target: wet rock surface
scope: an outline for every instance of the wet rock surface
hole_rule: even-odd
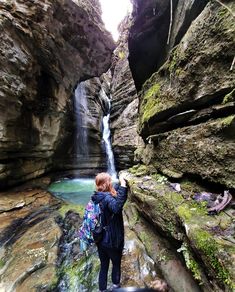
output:
[[[159,234],[152,227],[138,212],[134,203],[129,203],[127,210],[126,208],[127,221],[134,235],[134,239],[137,235],[138,240],[135,239],[135,244],[141,242],[140,246],[146,251],[139,255],[134,253],[134,256],[137,260],[133,263],[133,254],[129,261],[129,267],[132,267],[133,265],[141,267],[142,273],[139,275],[145,274],[145,269],[146,265],[151,264],[155,266],[155,272],[152,274],[148,274],[148,287],[155,288],[154,283],[158,280],[164,280],[167,284],[169,291],[201,291],[200,287],[193,278],[191,273],[186,269],[179,255],[173,245],[170,245],[168,241]],[[130,286],[144,287],[145,279],[142,275],[143,285],[137,285],[134,283]],[[141,264],[141,259],[143,256],[149,258],[150,261],[145,260]],[[128,235],[127,237],[126,245],[128,246]],[[130,274],[134,269],[130,268]],[[136,248],[134,252],[139,251]],[[135,269],[138,269],[136,266]]]
[[[150,223],[153,233],[159,232],[166,238],[170,239],[172,245],[183,256],[185,264],[191,272],[203,291],[233,291],[234,287],[234,256],[235,252],[234,245],[234,209],[228,205],[226,209],[220,212],[219,215],[212,216],[208,215],[208,211],[203,203],[197,203],[193,198],[195,193],[203,190],[202,186],[185,181],[181,183],[181,191],[176,191],[165,177],[156,173],[154,168],[143,166],[130,169],[131,173],[127,174],[130,187],[130,192],[129,197],[135,208],[138,212],[131,215],[129,220],[133,220],[133,224],[143,217]],[[158,250],[153,241],[150,234],[146,235],[146,230],[137,229],[137,234],[143,238],[147,249],[152,250],[153,253]],[[157,252],[158,256],[162,252]]]
[[[61,231],[56,221],[58,214],[56,210],[60,207],[61,202],[42,189],[32,189],[21,187],[9,192],[1,193],[0,202],[0,246],[0,290],[8,292],[11,291],[37,291],[41,289],[48,289],[56,283],[56,265],[59,239],[61,235]]]
[[[130,187],[129,200],[125,207],[125,245],[122,263],[122,287],[149,287],[156,288],[159,283],[167,283],[169,291],[232,291],[234,265],[233,261],[234,253],[234,229],[232,216],[233,212],[229,206],[217,216],[208,216],[205,209],[193,200],[193,195],[203,189],[196,189],[194,194],[189,183],[181,184],[181,188],[175,184],[170,184],[165,177],[151,173],[154,167],[149,168],[143,167],[130,169],[133,173],[127,175]],[[0,241],[1,245],[0,254],[0,286],[3,291],[97,291],[99,264],[97,252],[94,246],[85,253],[80,252],[78,236],[78,230],[81,225],[84,207],[77,205],[68,205],[57,200],[41,188],[35,188],[40,184],[46,186],[49,181],[48,177],[39,182],[16,188],[10,192],[2,193],[0,200]]]
[[[57,264],[58,268],[59,282],[57,287],[58,291],[97,291],[98,287],[99,261],[97,251],[95,245],[88,249],[86,253],[80,251],[78,237],[78,230],[81,224],[81,217],[83,213],[83,209],[77,210],[76,206],[71,206],[71,208],[65,215],[64,219],[59,223],[63,231],[63,236],[61,237],[59,259]],[[131,230],[127,219],[125,219],[125,243],[124,252],[122,260],[122,287],[144,287],[153,285],[154,281],[162,279],[162,275],[153,259],[147,254],[146,249],[141,240],[137,238],[136,234]],[[111,269],[109,275],[108,287],[112,287],[111,278]]]

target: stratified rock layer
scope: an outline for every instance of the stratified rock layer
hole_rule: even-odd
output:
[[[53,155],[56,149],[63,148],[70,134],[72,105],[70,98],[77,82],[93,76],[98,76],[107,71],[110,64],[113,45],[110,35],[104,30],[101,20],[99,7],[88,1],[78,1],[66,0],[62,2],[45,0],[36,2],[32,5],[32,1],[13,1],[0,1],[0,34],[1,38],[0,53],[0,97],[0,186],[5,187],[40,175],[54,166]],[[62,151],[59,156],[65,157],[66,153]]]
[[[61,231],[55,220],[58,215],[56,211],[59,207],[61,202],[54,198],[48,193],[39,188],[32,189],[26,188],[21,188],[10,192],[1,194],[0,203],[0,243],[1,247],[0,260],[0,290],[5,292],[14,291],[37,291],[41,289],[49,289],[57,282],[56,271],[56,267],[59,239],[61,235]]]
[[[129,28],[131,24],[131,17],[127,16],[123,21],[119,27],[121,34],[118,45],[114,53],[111,69],[113,73],[111,84],[111,95],[112,99],[111,116],[112,144],[117,168],[122,169],[132,166],[134,159],[134,152],[139,145],[141,145],[142,141],[141,137],[137,134],[138,109],[139,101],[137,95],[135,86],[130,69],[128,59],[128,54],[129,54],[127,42]]]
[[[109,71],[99,78],[97,77],[89,79],[78,84],[73,98],[74,102],[74,109],[71,126],[68,130],[72,133],[68,137],[66,143],[56,150],[54,157],[54,162],[58,171],[59,168],[63,172],[67,170],[70,175],[81,176],[92,176],[101,171],[105,171],[107,168],[105,148],[102,141],[103,127],[102,121],[104,116],[107,114],[109,105],[109,92],[110,88],[109,85],[111,76]],[[64,156],[61,156],[61,153],[66,153],[66,161]]]
[[[139,90],[145,81],[150,77],[152,73],[156,72],[165,61],[169,55],[170,50],[179,43],[185,33],[194,19],[198,16],[205,6],[207,2],[206,0],[196,1],[198,0],[175,0],[171,1],[159,0],[133,0],[133,13],[134,21],[130,30],[129,43],[130,57],[129,55],[130,66],[137,90]]]
[[[231,188],[235,188],[235,150],[234,119],[235,105],[234,100],[235,72],[233,64],[234,54],[235,31],[234,18],[231,12],[235,7],[233,1],[228,1],[225,7],[217,3],[208,3],[204,10],[194,21],[177,47],[175,47],[166,63],[146,81],[140,94],[140,118],[139,127],[141,135],[148,145],[142,155],[143,161],[147,163],[152,163],[166,175],[177,178],[187,175],[199,176],[212,182],[219,183]]]
[[[169,181],[164,177],[156,173],[156,168],[143,166],[134,167],[127,172],[123,173],[128,180],[130,188],[129,197],[132,203],[134,212],[129,217],[130,223],[137,229],[137,233],[144,243],[147,249],[149,255],[162,263],[163,274],[167,272],[168,268],[168,261],[174,259],[174,257],[168,258],[165,252],[168,250],[156,252],[159,248],[154,233],[159,232],[168,238],[177,251],[182,253],[187,267],[192,272],[194,277],[200,284],[202,291],[234,291],[235,284],[234,263],[235,250],[234,245],[234,223],[232,217],[233,209],[229,208],[217,216],[208,215],[205,205],[195,202],[192,198],[195,193],[204,190],[200,185],[192,184],[188,181],[182,182],[180,192],[173,189]],[[181,277],[179,282],[173,280],[172,284],[173,291],[183,291]],[[152,228],[144,228],[138,225],[143,217],[149,222]],[[189,288],[185,291],[193,291],[193,288]],[[186,285],[191,285],[189,280]]]

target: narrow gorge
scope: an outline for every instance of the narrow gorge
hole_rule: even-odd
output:
[[[120,37],[116,43],[103,24],[101,5],[98,0],[0,0],[0,97],[0,292],[49,291],[71,292],[84,291],[98,291],[97,281],[99,266],[96,248],[92,247],[86,254],[79,249],[78,231],[86,203],[93,192],[95,175],[103,170],[109,172],[115,181],[121,172],[128,180],[128,201],[124,208],[125,224],[125,246],[122,264],[122,287],[150,288],[154,291],[196,292],[235,291],[235,34],[235,3],[231,0],[144,0],[132,0],[133,11],[122,20],[119,26]],[[161,282],[165,284],[163,290],[157,285]]]

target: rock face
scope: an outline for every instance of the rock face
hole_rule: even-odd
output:
[[[160,263],[163,274],[174,291],[184,291],[182,287],[184,278],[180,277],[180,281],[175,280],[173,275],[169,278],[168,272],[170,267],[174,266],[173,262],[177,257],[173,250],[182,253],[186,268],[192,272],[193,276],[200,286],[200,291],[234,291],[235,284],[234,263],[235,248],[234,247],[234,227],[233,216],[234,212],[232,208],[227,208],[226,213],[222,212],[216,216],[212,216],[208,215],[206,207],[194,201],[192,196],[199,191],[206,191],[201,186],[185,181],[181,183],[181,190],[177,191],[172,188],[170,183],[166,177],[156,173],[156,169],[152,166],[142,166],[130,168],[129,173],[124,174],[128,180],[130,188],[129,198],[132,205],[133,212],[129,216],[130,224],[146,246],[147,252],[156,262]],[[156,232],[158,232],[168,238],[171,245],[171,256],[167,255],[168,243],[163,244],[165,248],[162,252],[160,246],[163,239],[156,239]],[[185,284],[190,286],[185,291],[195,291],[197,288],[189,277]],[[142,217],[150,223],[151,227],[146,228],[148,223],[141,225]],[[178,265],[179,273],[185,276],[186,272]]]
[[[129,43],[130,57],[129,55],[130,66],[137,90],[139,90],[144,82],[162,65],[167,58],[171,49],[178,44],[192,22],[203,9],[207,2],[206,0],[199,1],[183,0],[172,0],[172,7],[170,6],[171,1],[157,0],[149,0],[145,1],[139,0],[133,0],[133,9],[134,23],[130,30]]]
[[[117,168],[122,169],[132,166],[134,159],[134,152],[138,146],[143,142],[137,131],[138,107],[139,103],[134,83],[130,69],[128,59],[128,54],[129,54],[127,42],[129,28],[131,24],[131,17],[127,16],[123,21],[119,27],[121,34],[117,48],[115,49],[111,69],[113,73],[111,84],[111,95],[112,99],[111,116],[112,144]]]
[[[234,114],[235,106],[234,99],[235,73],[233,63],[234,54],[235,28],[232,12],[235,8],[233,1],[228,1],[225,7],[217,3],[208,3],[201,14],[196,18],[178,45],[173,50],[164,65],[145,82],[140,93],[140,114],[139,129],[141,135],[148,144],[143,152],[142,156],[144,163],[151,163],[165,174],[177,178],[187,175],[198,176],[209,181],[222,184],[231,188],[235,188],[235,170],[234,165],[235,157]]]
[[[38,289],[50,289],[56,282],[56,267],[59,239],[61,235],[61,231],[55,220],[58,215],[56,211],[59,207],[61,202],[54,198],[48,193],[39,188],[31,189],[25,189],[21,188],[10,192],[1,194],[0,203],[0,243],[1,247],[0,260],[0,290],[4,292],[11,291],[38,291]]]
[[[46,0],[38,1],[32,5],[31,1],[13,1],[0,1],[0,35],[2,41],[0,47],[0,94],[1,98],[0,111],[0,186],[5,187],[40,175],[54,166],[53,155],[58,148],[62,148],[71,134],[69,130],[71,123],[72,102],[70,97],[77,82],[93,76],[98,76],[107,71],[110,64],[111,55],[114,47],[110,36],[104,29],[100,17],[100,10],[98,6],[90,1],[52,1]],[[59,156],[66,158],[63,151]]]
[[[97,172],[104,171],[107,169],[105,148],[102,139],[103,123],[102,125],[103,118],[108,112],[109,103],[110,81],[111,77],[110,72],[108,72],[99,77],[92,78],[78,84],[73,99],[74,103],[73,121],[70,128],[71,134],[68,138],[66,143],[56,150],[54,157],[54,163],[56,164],[56,168],[62,171],[69,170],[70,175],[71,174],[82,176],[94,176]],[[61,151],[67,153],[67,158],[65,162],[63,155],[61,158]]]

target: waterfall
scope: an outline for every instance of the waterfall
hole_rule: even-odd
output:
[[[114,179],[118,178],[117,177],[116,169],[115,168],[114,157],[112,149],[110,137],[111,137],[110,129],[109,127],[110,109],[111,105],[109,100],[108,103],[109,108],[108,106],[109,111],[107,115],[103,117],[103,139],[105,143],[105,146],[107,158],[108,172],[112,177]]]
[[[87,111],[88,113],[87,98],[86,93],[85,82],[80,82],[82,83],[79,83],[75,91],[75,104],[74,102],[76,121],[76,153],[77,157],[82,155],[83,156],[87,157],[89,153],[88,152],[88,144],[87,123]]]

